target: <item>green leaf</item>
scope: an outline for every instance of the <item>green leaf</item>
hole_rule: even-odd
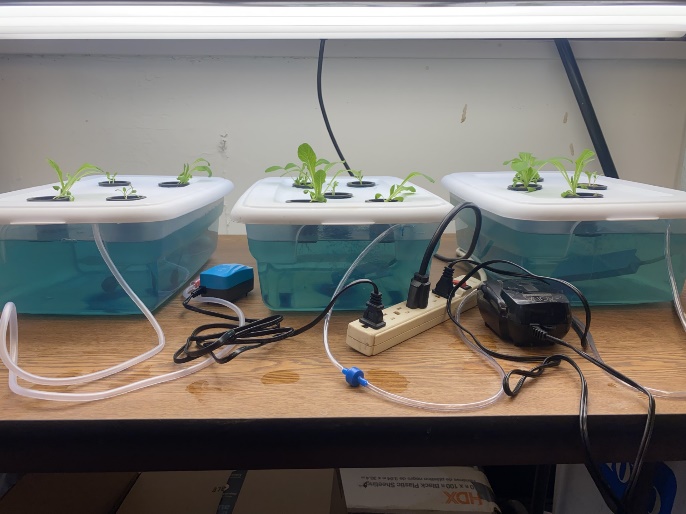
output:
[[[62,172],[60,168],[56,162],[50,159],[47,159],[49,164],[54,170],[57,174],[59,180],[61,184],[64,184],[64,181]]]
[[[433,178],[423,173],[419,172],[412,172],[406,176],[403,182],[407,182],[410,178],[417,176],[421,176],[428,180],[429,182],[434,183],[435,181]]]
[[[280,166],[271,166],[265,170],[265,173],[269,173],[280,170],[287,169]]]
[[[317,160],[316,154],[310,145],[306,143],[302,143],[298,148],[297,154],[299,159],[303,162],[307,164],[310,169],[313,170],[316,168]]]
[[[375,199],[379,199],[383,197],[384,196],[380,193],[376,193],[374,197]]]

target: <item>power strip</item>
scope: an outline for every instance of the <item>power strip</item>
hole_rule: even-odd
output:
[[[364,325],[358,320],[351,322],[348,327],[346,341],[348,345],[361,353],[369,356],[376,355],[420,333],[430,329],[448,319],[446,308],[447,299],[432,293],[429,298],[428,305],[425,309],[409,309],[404,302],[383,309],[386,326],[376,330]],[[481,281],[475,278],[470,278],[467,282],[469,289],[457,291],[451,304],[454,309],[470,291],[480,285]],[[473,297],[462,309],[466,310],[476,306],[476,297]]]

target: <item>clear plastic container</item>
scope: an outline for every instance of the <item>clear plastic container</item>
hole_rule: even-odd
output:
[[[450,203],[415,185],[418,192],[397,203],[367,202],[378,193],[388,194],[391,185],[402,181],[393,177],[364,177],[376,183],[376,187],[362,188],[340,186],[337,191],[351,193],[352,197],[344,199],[331,199],[324,203],[294,203],[287,200],[306,198],[301,189],[293,187],[291,178],[272,178],[259,180],[236,202],[231,214],[232,220],[245,223],[250,251],[257,263],[262,299],[270,309],[278,311],[299,311],[320,310],[328,304],[340,280],[351,264],[370,242],[390,226],[399,223],[405,224],[379,243],[361,262],[350,279],[369,278],[378,284],[386,306],[405,300],[410,280],[418,269],[427,245],[439,223],[452,207]],[[369,298],[369,291],[356,287],[341,297],[336,305],[336,309],[361,310]],[[339,178],[340,183],[348,182]]]
[[[27,198],[55,194],[49,185],[12,192],[0,195],[0,303],[13,301],[20,313],[39,314],[84,315],[136,314],[140,312],[118,284],[103,261],[93,240],[92,224],[97,224],[112,259],[134,291],[150,310],[157,308],[182,287],[205,263],[217,246],[217,221],[223,209],[223,197],[234,188],[230,181],[220,178],[197,178],[184,188],[162,188],[157,185],[164,177],[126,176],[145,199],[126,202],[108,202],[105,198],[117,194],[110,189],[98,186],[98,177],[87,177],[76,184],[73,189],[75,200],[71,202],[28,202]]]
[[[442,183],[450,192],[452,204],[456,205],[464,201],[472,201],[482,209],[483,224],[475,255],[480,260],[505,259],[516,263],[536,274],[565,279],[575,284],[593,305],[619,305],[671,301],[672,295],[665,258],[665,240],[668,223],[671,231],[671,248],[674,271],[678,283],[683,284],[686,277],[686,196],[684,192],[599,176],[597,182],[608,186],[608,190],[600,191],[602,198],[562,198],[560,194],[568,188],[562,176],[556,172],[543,172],[542,190],[529,193],[506,190],[513,176],[513,172],[486,172],[482,173],[457,173],[444,177]],[[467,247],[473,230],[472,217],[458,216],[456,223],[458,246]]]

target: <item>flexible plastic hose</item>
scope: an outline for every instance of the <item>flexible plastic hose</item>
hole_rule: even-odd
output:
[[[665,258],[673,297],[674,307],[683,328],[686,332],[686,317],[683,310],[680,295],[681,292],[676,282],[674,274],[670,248],[670,237],[671,231],[669,222],[667,225],[665,235]],[[644,386],[650,393],[657,397],[665,397],[675,399],[686,398],[686,390],[674,391],[663,390]],[[588,340],[592,355],[601,362],[604,362],[598,351],[594,341],[590,334],[588,334]],[[615,378],[616,381],[630,388],[630,386]]]
[[[482,400],[465,403],[437,403],[418,400],[391,393],[368,381],[365,388],[390,401],[412,407],[437,411],[464,411],[480,409],[492,404],[502,397],[504,393],[502,383],[505,373],[501,366],[491,357],[478,351],[475,345],[469,341],[461,330],[459,330],[460,337],[467,343],[468,347],[484,358],[493,369],[498,373],[500,388],[496,393]],[[340,291],[356,267],[378,242],[401,225],[393,225],[372,241],[355,260],[344,275],[336,288],[334,295]],[[328,339],[328,332],[331,313],[330,311],[324,319],[323,334],[324,347],[327,355],[331,362],[341,371],[345,368],[336,360],[331,351]],[[457,319],[466,300],[476,293],[476,289],[464,298],[457,308]]]
[[[18,378],[40,385],[77,385],[96,381],[124,370],[144,361],[159,353],[165,345],[165,336],[159,324],[150,311],[129,286],[114,264],[103,242],[98,225],[92,225],[94,241],[105,263],[119,284],[150,322],[157,335],[158,343],[154,348],[138,356],[110,368],[79,376],[54,378],[37,375],[26,371],[18,366],[18,328],[16,308],[12,301],[6,304],[0,316],[0,358],[9,371],[9,386],[12,391],[19,395],[40,399],[62,401],[92,401],[112,397],[142,388],[177,379],[194,373],[213,363],[214,359],[208,358],[189,367],[108,390],[93,392],[63,392],[45,391],[26,388],[18,384]],[[209,297],[194,300],[206,303],[216,303],[232,309],[238,315],[240,325],[244,324],[246,318],[239,308],[225,300]],[[233,346],[224,348],[216,354],[222,357],[232,350]],[[6,339],[9,332],[9,341]]]

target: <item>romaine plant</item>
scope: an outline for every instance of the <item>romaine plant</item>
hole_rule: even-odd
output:
[[[569,188],[560,195],[565,198],[570,197],[579,197],[576,191],[579,186],[579,180],[582,174],[586,174],[590,177],[594,172],[589,171],[585,168],[595,159],[595,153],[589,149],[584,149],[575,161],[568,158],[552,158],[547,161],[556,166],[567,182]],[[569,162],[574,165],[574,170],[572,174],[567,171],[563,161]]]
[[[383,194],[377,193],[374,198],[378,200],[382,199],[386,202],[391,202],[393,201],[402,202],[405,197],[415,193],[416,191],[415,187],[410,185],[406,185],[410,178],[417,176],[421,176],[433,183],[434,179],[427,175],[419,172],[410,172],[400,184],[391,185],[389,194],[387,198],[383,198]]]
[[[212,172],[210,167],[210,163],[205,159],[199,158],[189,165],[186,162],[183,166],[183,172],[177,176],[177,181],[181,184],[187,184],[192,177],[194,173],[201,172],[205,172],[208,176],[212,177]]]
[[[319,169],[314,172],[311,181],[311,188],[304,191],[305,194],[309,194],[311,202],[316,202],[321,203],[327,201],[325,194],[329,192],[330,189],[333,194],[338,184],[334,179],[345,170],[342,169],[337,171],[327,184],[326,179],[327,178],[325,169]]]
[[[539,170],[545,165],[547,161],[538,159],[528,152],[520,152],[519,156],[503,163],[505,165],[509,165],[515,173],[512,183],[512,188],[524,187],[530,192],[537,190],[536,184],[540,177]]]
[[[57,191],[57,193],[54,198],[68,198],[71,202],[75,198],[71,192],[71,188],[82,178],[89,175],[104,173],[99,167],[88,163],[85,163],[72,174],[64,174],[59,166],[55,161],[48,159],[48,162],[57,174],[60,184],[52,187]]]
[[[109,183],[113,183],[116,182],[116,178],[117,174],[116,172],[111,174],[109,172],[105,172],[106,178]]]
[[[328,172],[333,166],[344,163],[340,161],[331,162],[326,159],[320,158],[318,159],[315,152],[309,144],[303,143],[298,148],[297,153],[298,157],[301,161],[300,167],[294,163],[289,163],[284,166],[271,166],[264,171],[267,173],[278,171],[283,171],[282,176],[296,171],[297,175],[294,179],[294,184],[300,186],[308,186],[316,190],[315,183],[315,173],[319,170],[324,170],[324,178]],[[320,181],[322,186],[324,181]]]

